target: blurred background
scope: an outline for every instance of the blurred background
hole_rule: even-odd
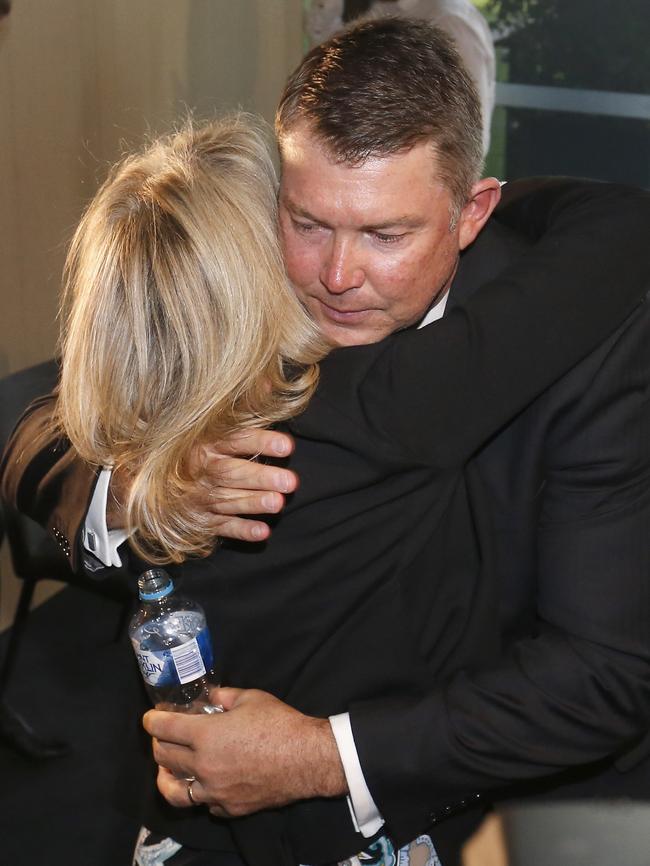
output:
[[[485,0],[475,3],[487,17],[494,37],[497,60],[496,106],[492,124],[492,144],[487,166],[491,173],[510,178],[539,174],[570,174],[650,187],[650,7],[646,0],[626,0],[620,4],[610,0]]]

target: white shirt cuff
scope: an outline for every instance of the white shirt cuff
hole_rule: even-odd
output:
[[[120,567],[122,562],[117,549],[128,537],[127,531],[123,529],[108,530],[106,517],[109,486],[111,475],[111,468],[104,468],[100,473],[90,504],[82,532],[82,540],[84,548],[107,567]]]
[[[359,760],[352,732],[349,714],[345,713],[328,717],[334,735],[345,774],[349,792],[347,800],[355,830],[367,838],[373,836],[385,823],[368,789]]]

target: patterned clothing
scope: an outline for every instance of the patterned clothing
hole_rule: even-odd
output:
[[[337,866],[442,866],[429,835],[423,835],[402,848],[395,850],[390,839],[384,836],[372,843],[367,850],[353,857],[340,862]]]
[[[198,850],[185,847],[171,838],[162,836],[142,826],[137,840],[133,857],[132,866],[246,866],[240,857],[234,852],[225,852]]]
[[[132,866],[244,866],[243,861],[235,854],[231,852],[202,851],[188,848],[170,838],[165,838],[142,827],[136,845]],[[388,837],[381,837],[374,842],[364,851],[352,857],[331,866],[442,866],[430,837],[423,835],[397,851]]]

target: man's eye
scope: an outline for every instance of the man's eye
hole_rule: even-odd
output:
[[[319,226],[314,223],[298,221],[299,220],[292,219],[292,223],[295,229],[299,232],[304,234],[308,234],[317,230]]]
[[[398,242],[405,237],[405,233],[397,234],[391,234],[380,232],[374,232],[373,235],[374,237],[379,243],[387,245],[393,244]]]

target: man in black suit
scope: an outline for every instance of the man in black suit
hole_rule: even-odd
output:
[[[417,804],[417,772],[437,775],[443,807],[432,809],[433,826],[464,807],[477,793],[519,781],[512,795],[543,790],[585,796],[647,796],[650,788],[643,759],[648,752],[650,629],[647,582],[650,520],[647,308],[497,436],[468,466],[484,556],[493,558],[501,584],[498,615],[504,642],[503,661],[484,673],[457,677],[450,686],[452,715],[445,717],[439,696],[432,696],[428,708],[400,715],[399,731],[386,724],[386,708],[358,705],[350,713],[355,750],[344,758],[345,774],[324,728],[317,737],[307,721],[262,694],[221,690],[218,697],[232,708],[226,746],[220,751],[217,738],[225,720],[215,719],[209,770],[203,765],[194,793],[218,814],[247,812],[296,798],[296,789],[329,795],[354,788],[357,819],[371,830]],[[393,69],[404,70],[380,25],[315,50],[290,80],[277,116],[283,175],[280,196],[281,229],[289,273],[298,293],[325,332],[341,345],[371,342],[396,329],[412,325],[448,295],[450,305],[500,272],[516,253],[521,241],[491,222],[465,252],[461,241],[454,255],[441,236],[428,238],[433,260],[418,258],[417,236],[423,221],[385,218],[398,209],[402,218],[420,185],[434,182],[418,163],[409,174],[415,148],[384,149],[377,161],[355,148],[373,128],[390,127],[390,110],[400,98],[406,104],[418,87],[406,74],[396,83]],[[271,467],[252,468],[214,455],[214,485],[239,487],[211,504],[217,533],[254,540],[267,534],[267,528],[257,520],[246,526],[232,515],[276,510],[296,479]],[[197,766],[182,749],[197,748],[190,721],[150,713],[146,728],[165,742],[157,746],[158,763],[188,772]],[[163,774],[160,788],[175,806],[187,802],[183,786]],[[290,449],[275,433],[256,437],[250,447],[273,455],[275,444]],[[403,192],[397,203],[385,196],[385,178],[397,171]],[[357,103],[383,75],[385,103]],[[408,71],[414,76],[427,74],[413,58]],[[254,489],[266,487],[267,502]],[[476,188],[478,200],[490,188]],[[282,733],[275,740],[267,725]]]
[[[648,494],[647,377],[646,305],[617,334],[555,386],[490,443],[468,469],[484,559],[495,563],[502,585],[497,612],[506,649],[502,661],[485,672],[455,677],[442,701],[440,693],[425,696],[412,708],[397,703],[359,704],[334,722],[306,717],[264,693],[223,689],[216,696],[231,710],[226,716],[196,719],[152,713],[145,722],[159,740],[155,753],[161,765],[198,777],[191,793],[216,814],[239,815],[307,797],[349,794],[360,830],[370,839],[411,811],[429,810],[431,827],[450,825],[477,798],[511,781],[549,779],[551,785],[585,780],[586,792],[633,793],[634,768],[639,771],[650,716],[647,581]],[[499,187],[491,178],[479,182],[480,124],[475,97],[469,96],[437,127],[419,106],[412,139],[405,135],[405,110],[426,77],[444,93],[448,78],[434,75],[424,49],[432,33],[425,26],[379,22],[314,51],[291,80],[281,106],[279,129],[282,156],[281,229],[289,273],[298,292],[325,332],[340,344],[373,342],[400,328],[413,326],[497,274],[517,255],[523,241],[492,222],[475,238],[467,227],[496,202]],[[208,454],[206,472],[242,488],[209,501],[217,533],[256,540],[269,532],[259,520],[247,525],[231,515],[276,510],[297,481],[284,470],[225,459]],[[69,495],[67,507],[56,506],[47,518],[73,537],[86,512],[86,500],[69,473],[47,507]],[[388,128],[386,92],[398,112],[400,139],[363,152],[363,139]],[[252,451],[283,456],[291,449],[279,434],[258,434],[247,440]],[[161,770],[159,787],[173,805],[189,806],[186,783]],[[425,774],[440,781],[436,803],[423,803],[417,778]],[[87,527],[85,547],[99,551]],[[444,42],[435,45],[449,65]],[[433,140],[433,159],[423,146]],[[99,567],[87,552],[89,568]]]

